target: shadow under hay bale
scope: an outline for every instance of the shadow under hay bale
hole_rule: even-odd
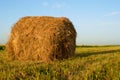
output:
[[[8,53],[8,56],[13,59],[18,60],[23,60],[21,61],[30,60],[41,61],[46,62],[58,59],[66,59],[73,56],[75,54],[76,40],[76,32],[73,25],[67,18],[63,17],[59,18],[43,16],[41,17],[36,17],[32,16],[30,17],[24,17],[22,18],[13,26],[11,31],[10,38],[7,43],[6,45],[6,49]]]

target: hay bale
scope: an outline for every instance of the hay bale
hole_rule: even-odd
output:
[[[44,61],[49,61],[57,59],[65,59],[70,57],[74,55],[75,54],[76,40],[76,32],[73,25],[67,18],[63,17],[59,18],[43,16],[41,17],[36,17],[32,16],[30,17],[24,17],[19,20],[12,28],[10,36],[10,38],[7,43],[6,46],[7,51],[10,58],[24,61],[27,60],[33,60]]]

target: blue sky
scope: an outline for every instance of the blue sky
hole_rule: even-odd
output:
[[[77,44],[84,45],[112,45],[110,44],[116,45],[120,44],[120,21],[120,0],[0,0],[0,44],[5,44],[8,39],[11,28],[21,17],[28,16],[47,16],[62,17],[62,16],[66,17],[70,19],[74,25],[77,32]]]

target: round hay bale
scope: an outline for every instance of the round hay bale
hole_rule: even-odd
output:
[[[12,28],[10,36],[10,38],[7,43],[6,46],[7,51],[10,58],[17,60],[23,60],[21,61],[29,60],[33,60],[42,61],[44,62],[59,59],[65,59],[71,57],[75,54],[76,40],[76,32],[73,25],[70,20],[64,17],[59,17],[61,18],[53,17],[43,16],[39,17],[31,16],[29,17],[24,17],[19,20]]]

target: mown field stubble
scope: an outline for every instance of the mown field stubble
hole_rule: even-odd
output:
[[[67,59],[59,61],[55,61],[51,63],[47,64],[48,63],[40,63],[33,61],[35,62],[20,62],[16,60],[17,61],[11,61],[7,60],[6,53],[4,49],[3,51],[1,47],[0,54],[0,80],[120,80],[120,46],[80,46],[76,48],[76,52],[75,56],[69,59]]]

